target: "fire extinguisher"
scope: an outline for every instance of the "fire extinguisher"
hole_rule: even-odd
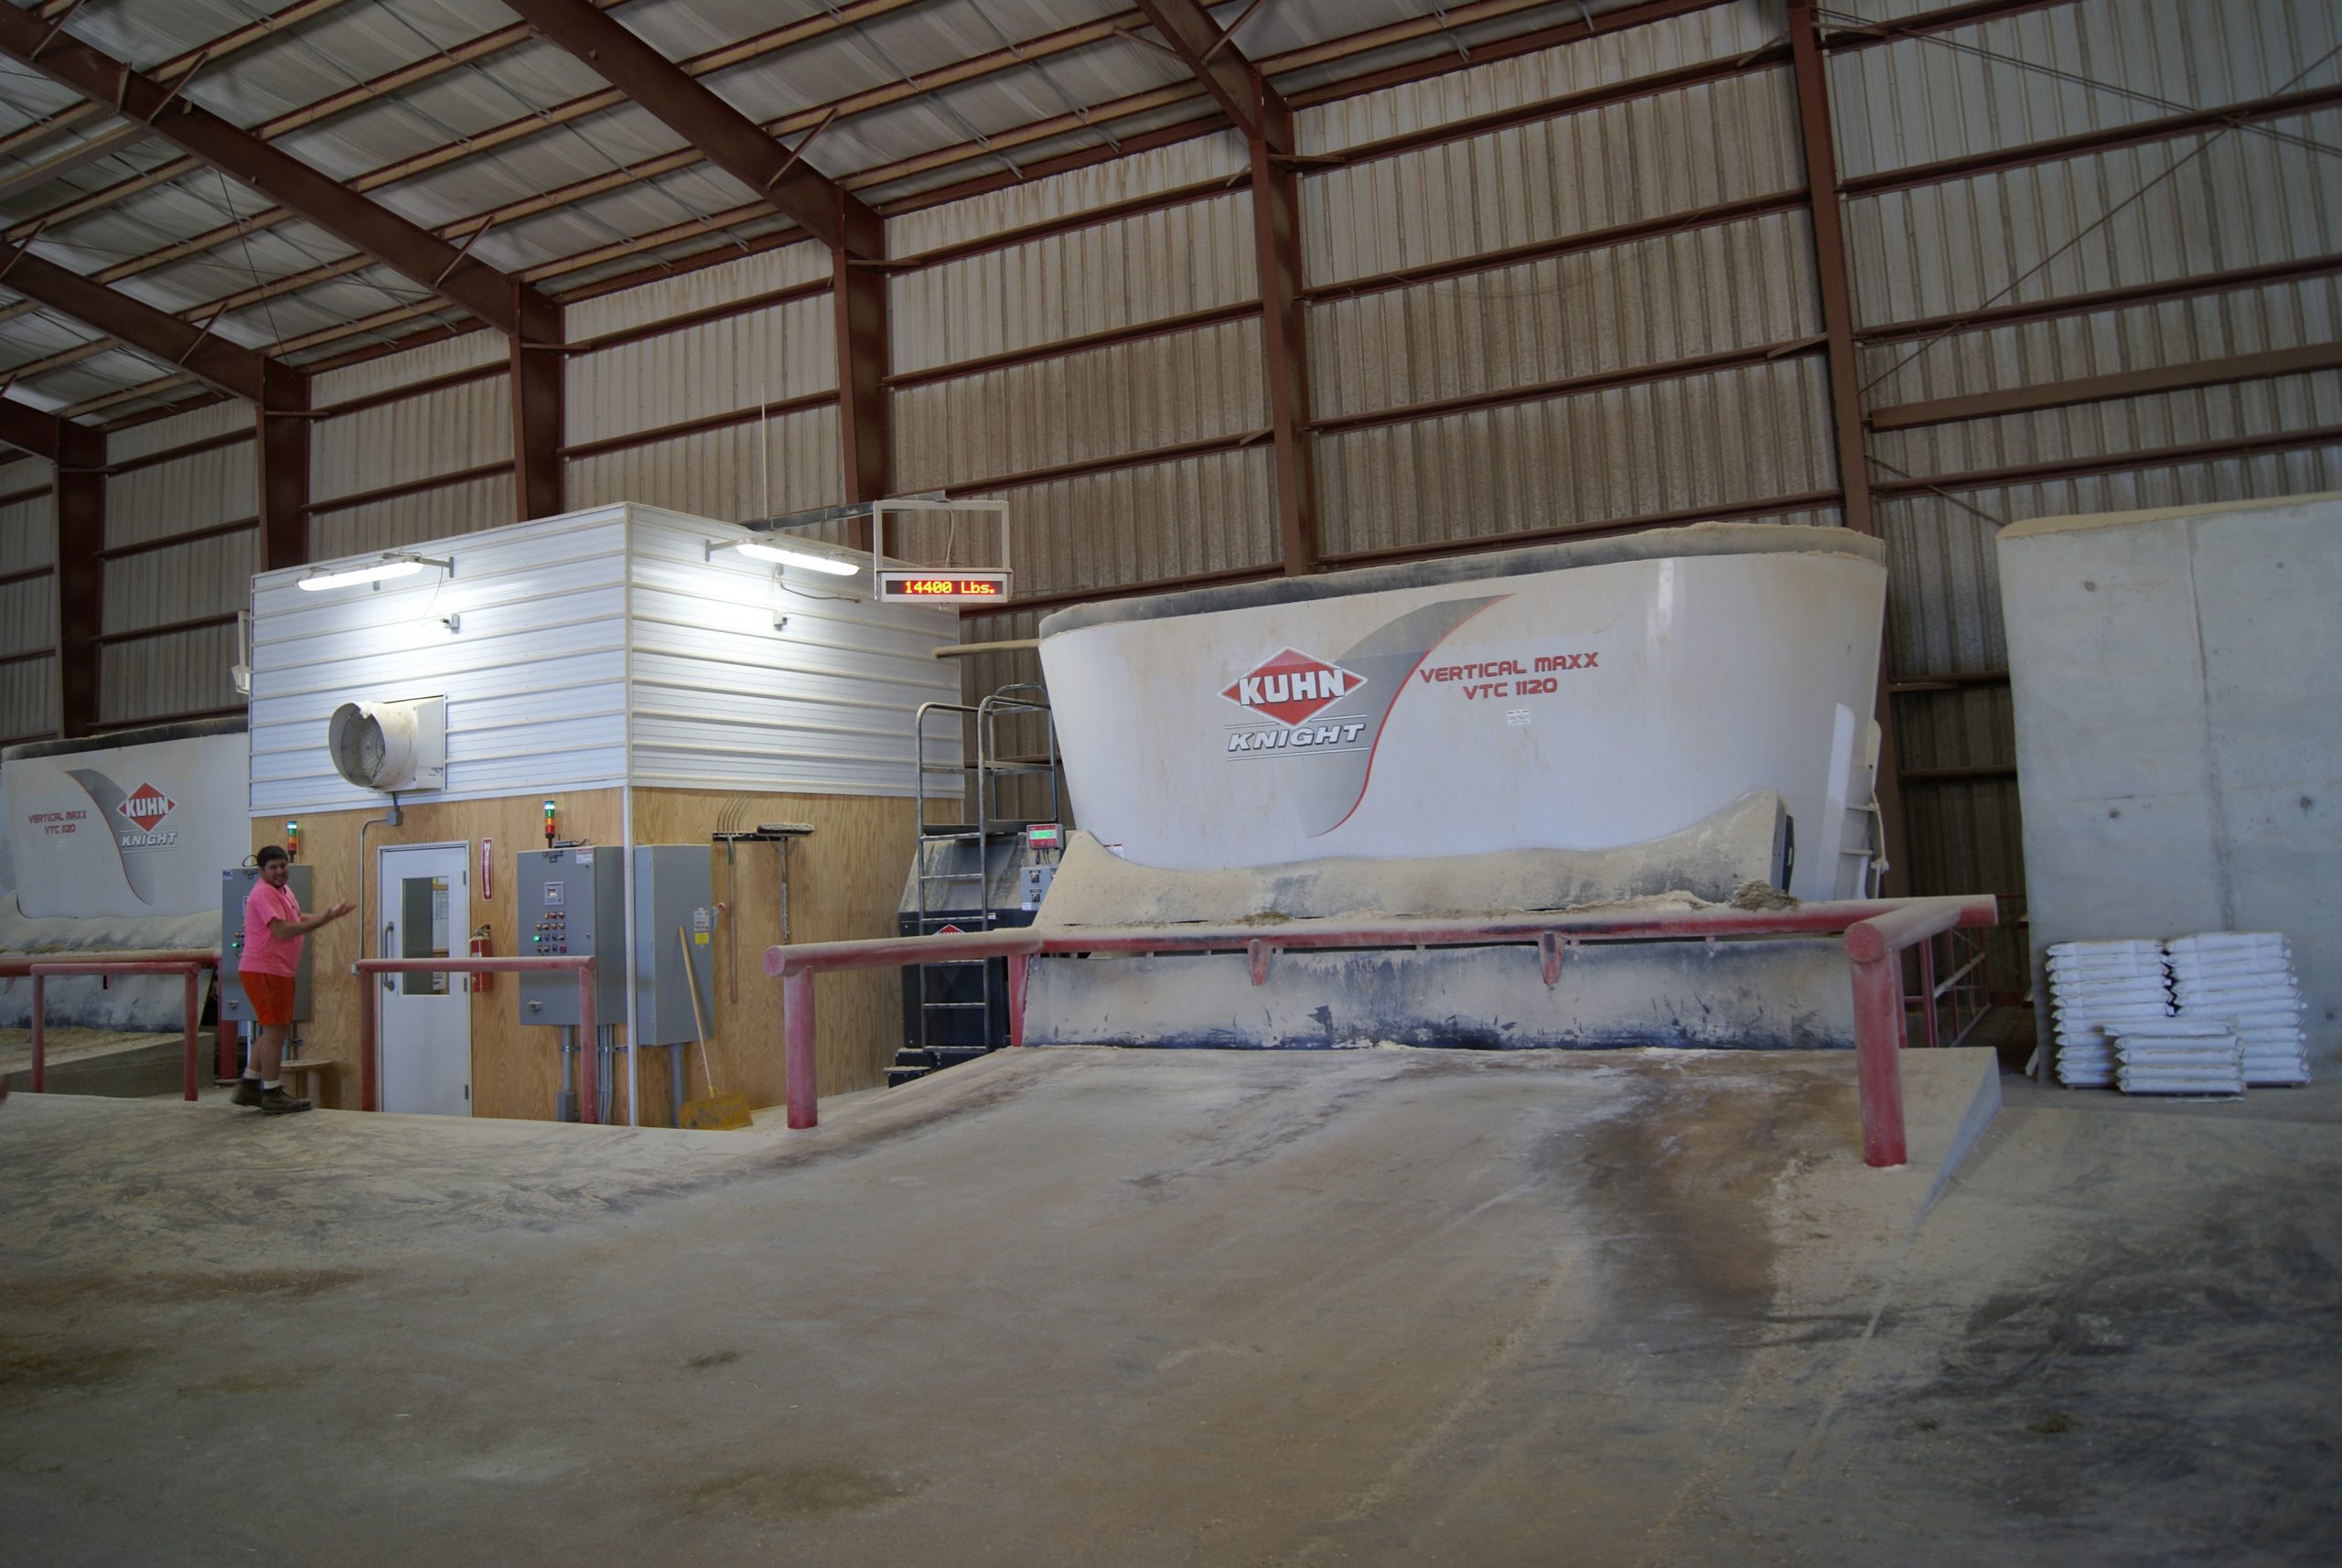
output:
[[[469,955],[474,958],[489,958],[493,956],[489,925],[483,924],[472,933],[469,944]],[[477,972],[471,976],[472,989],[477,993],[486,993],[492,990],[493,974],[489,972]]]

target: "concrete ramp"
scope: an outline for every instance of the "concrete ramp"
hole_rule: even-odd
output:
[[[1619,1563],[1665,1560],[1720,1454],[1792,1451],[1810,1416],[1751,1400],[1759,1388],[1820,1391],[1855,1327],[1838,1305],[1901,1246],[1991,1069],[1982,1051],[1907,1056],[1914,1167],[1880,1173],[1861,1165],[1851,1056],[1015,1051],[890,1092],[829,1105],[818,1131],[696,1134],[321,1112],[272,1122],[226,1108],[18,1096],[0,1110],[0,1515],[27,1563],[512,1562],[885,1564]],[[243,1472],[311,1478],[300,1500],[243,1507],[187,1482],[191,1455],[230,1455]]]

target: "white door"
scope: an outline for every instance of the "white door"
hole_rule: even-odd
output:
[[[381,1007],[381,1104],[385,1112],[470,1115],[471,1062],[468,991],[465,977],[440,972],[376,976]],[[378,855],[377,952],[387,958],[460,957],[468,953],[468,844],[386,847]]]

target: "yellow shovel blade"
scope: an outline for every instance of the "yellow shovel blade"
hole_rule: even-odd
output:
[[[731,1130],[749,1127],[752,1122],[751,1110],[747,1096],[729,1092],[685,1101],[681,1108],[679,1122],[681,1127],[687,1130]]]

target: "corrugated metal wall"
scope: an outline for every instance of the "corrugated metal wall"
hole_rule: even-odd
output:
[[[39,569],[54,565],[55,540],[51,498],[45,489],[28,499],[0,505],[0,579],[31,572],[20,581],[0,584],[0,739],[14,740],[52,734],[57,726],[56,586],[54,578]],[[51,484],[50,465],[32,458],[0,465],[0,494],[14,494]]]
[[[117,467],[104,485],[106,549],[111,552],[227,525],[244,525],[211,536],[110,557],[103,562],[99,722],[114,725],[227,710],[240,703],[231,675],[236,658],[235,614],[248,606],[251,576],[260,566],[253,420],[250,406],[231,403],[116,432],[108,441],[108,460]],[[211,444],[209,448],[153,461],[177,447]]]
[[[311,422],[310,555],[323,559],[510,523],[515,518],[510,472],[336,508],[332,502],[511,461],[513,435],[510,374],[499,371]],[[377,396],[405,385],[505,364],[508,350],[500,335],[477,333],[318,376],[311,389],[316,408]]]
[[[1840,521],[1821,294],[1782,0],[1737,3],[1318,105],[1297,116],[1304,151],[1352,160],[1305,166],[1299,179],[1314,473],[1328,557],[1719,512],[1762,521]],[[1827,51],[1864,411],[2033,389],[2342,339],[2341,108],[2037,159],[2031,145],[2220,107],[2332,81],[2342,16],[2328,0],[2072,0],[1883,44],[1844,32]],[[1246,156],[1225,132],[889,219],[890,277],[894,486],[995,493],[1013,504],[1019,594],[1057,598],[1196,575],[1273,572],[1280,553]],[[2341,478],[2342,369],[2315,369],[1937,418],[1883,417],[1867,446],[1892,571],[1891,665],[1917,885],[2012,892],[2023,885],[1992,532],[2020,516],[2334,489]],[[567,481],[572,507],[634,499],[720,519],[798,510],[842,499],[837,413],[828,404],[748,418],[757,402],[818,397],[834,384],[828,257],[801,243],[571,305]],[[486,374],[317,424],[313,488],[320,500],[423,481],[510,455],[501,343],[481,334],[318,377],[320,405],[483,370]],[[319,511],[315,553],[347,554],[509,521],[511,480],[504,473]],[[162,511],[226,519],[251,511],[248,446],[116,477],[122,541],[168,532]],[[215,609],[233,550],[223,544],[158,583],[109,573],[109,628]],[[2162,285],[2158,296],[1950,327],[1934,318]],[[188,438],[217,413],[117,435],[115,462]],[[971,693],[1037,672],[1026,653],[968,660]],[[1030,610],[968,617],[967,640],[1030,637]],[[1866,0],[1867,18],[1925,16],[1950,0]],[[2274,451],[2155,454],[2251,439]],[[1940,160],[1977,156],[2007,166],[1928,173]]]

